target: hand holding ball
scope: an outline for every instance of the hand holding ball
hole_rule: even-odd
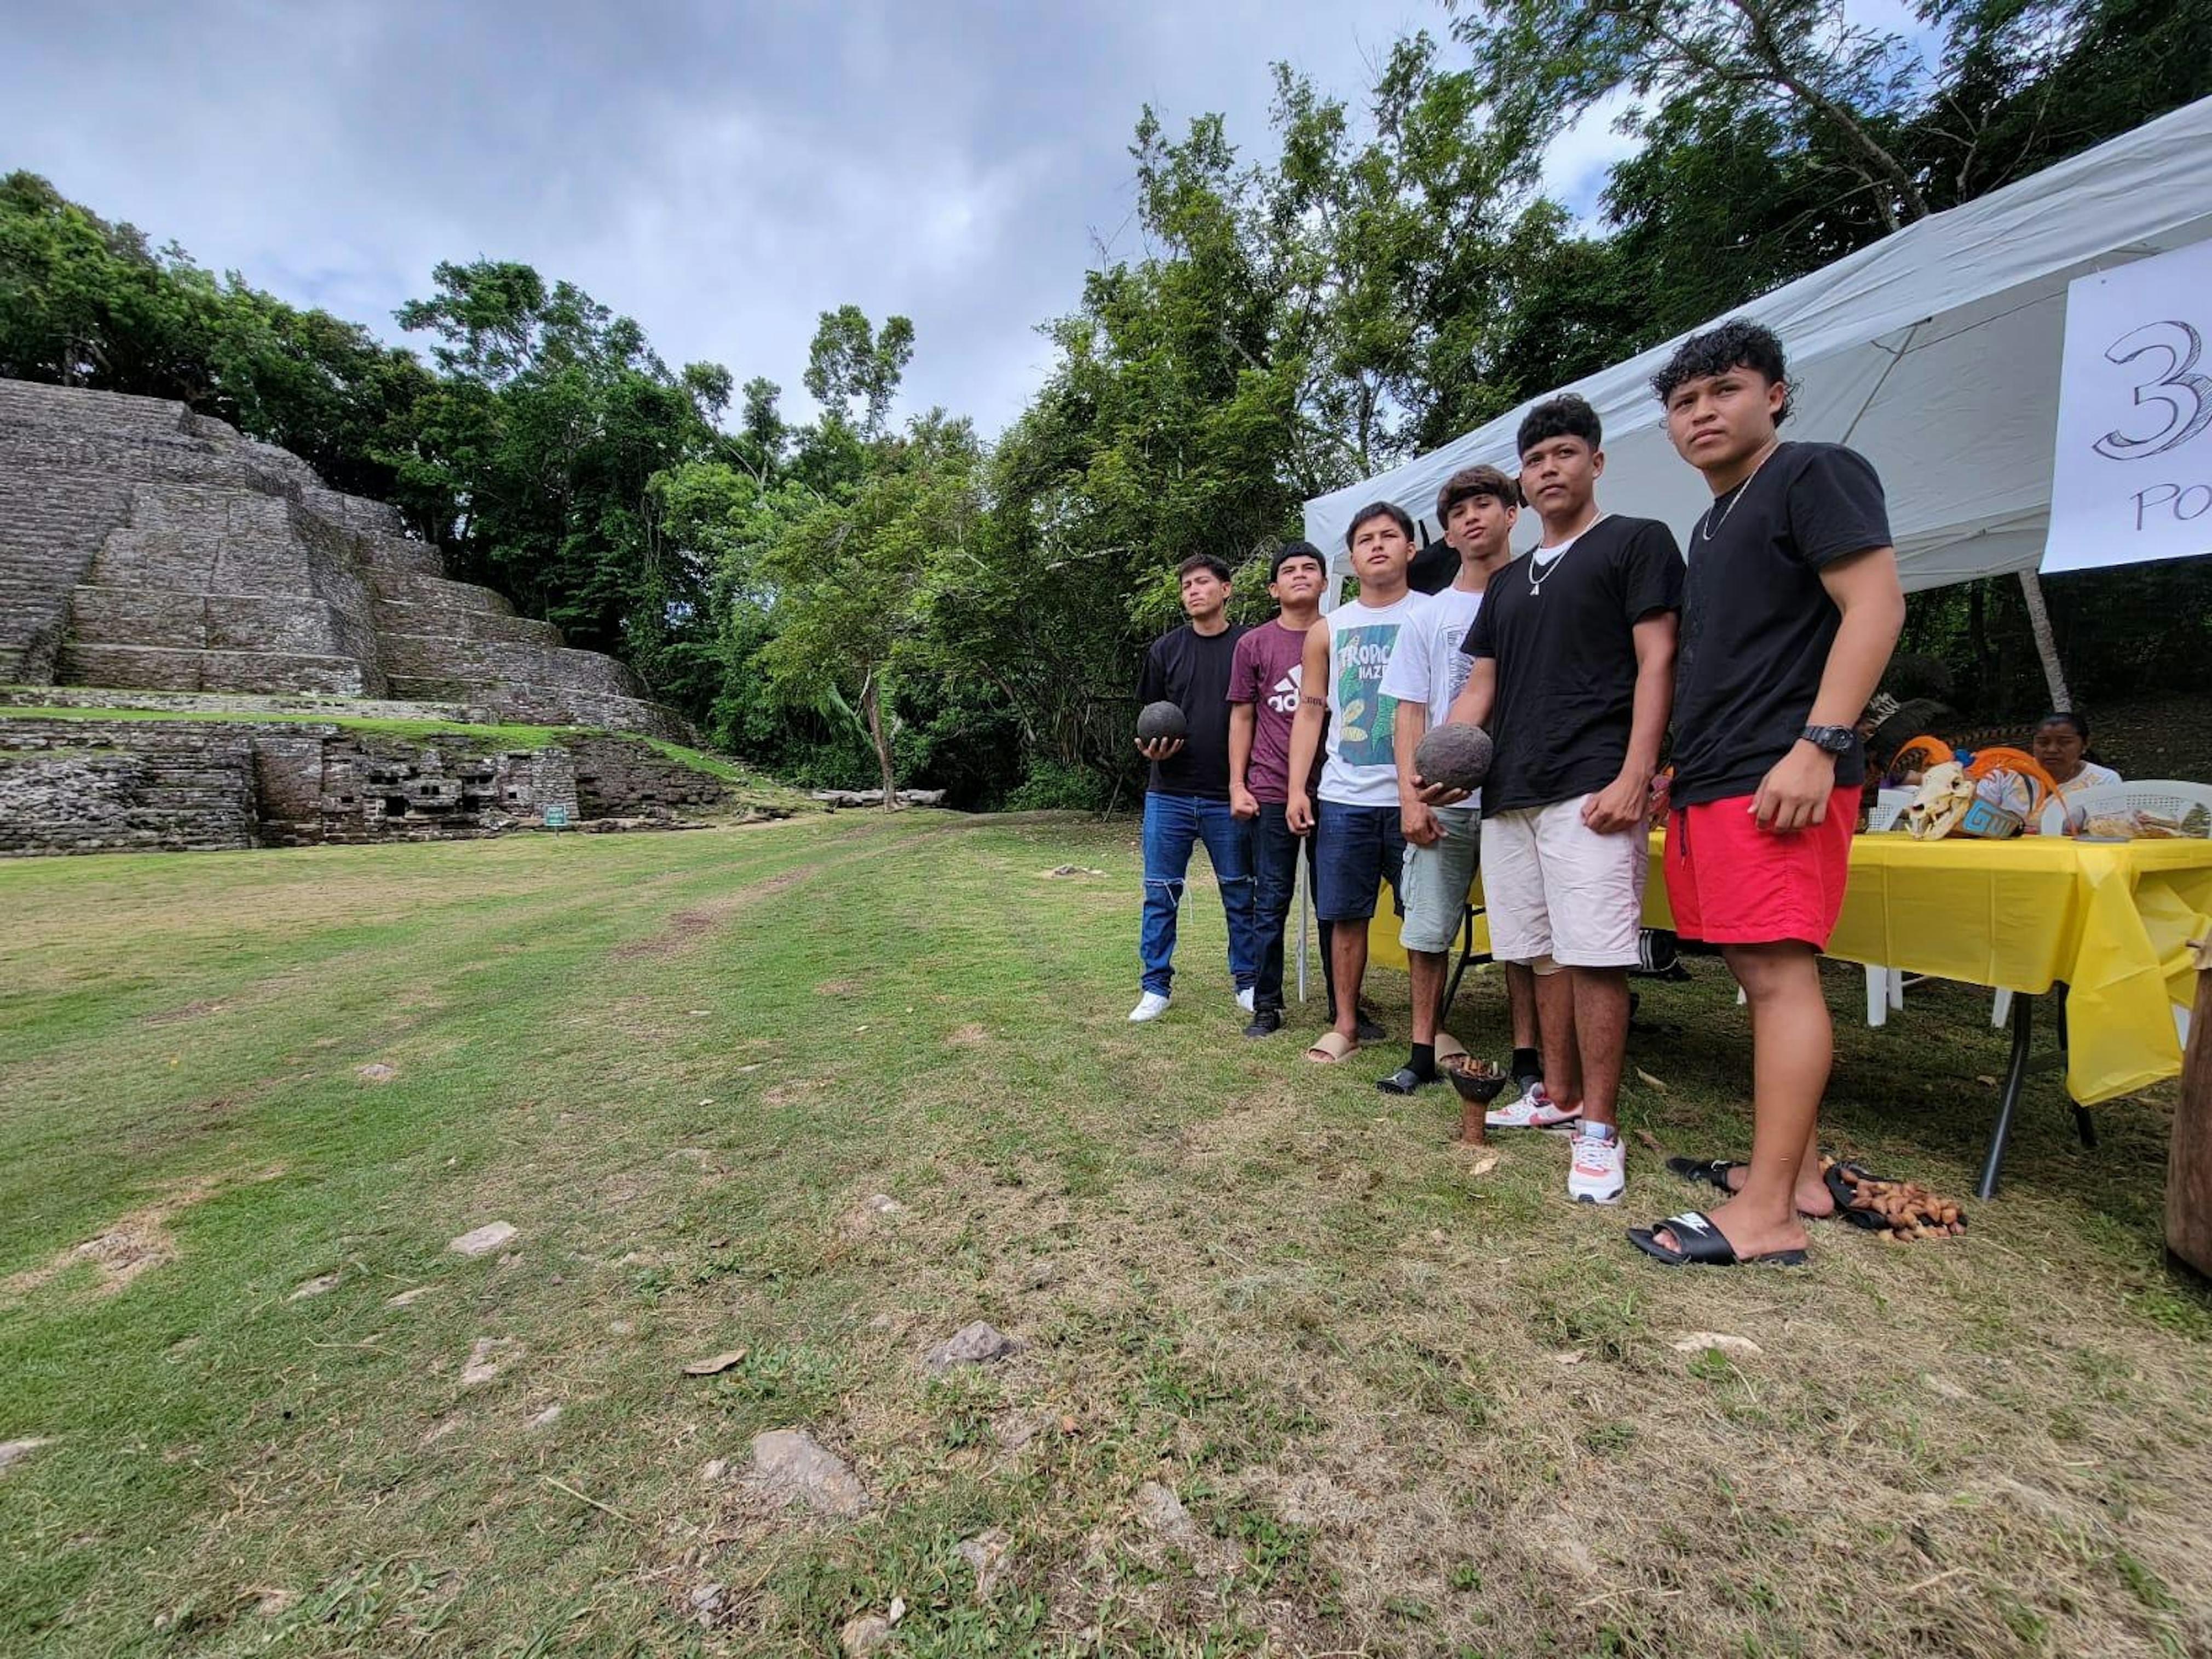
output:
[[[1413,757],[1415,775],[1424,785],[1469,793],[1481,785],[1491,769],[1494,750],[1489,733],[1478,726],[1449,723],[1431,727],[1419,742]]]
[[[1183,710],[1172,702],[1158,701],[1147,705],[1140,712],[1136,721],[1136,735],[1141,744],[1180,739],[1188,736],[1188,723]]]

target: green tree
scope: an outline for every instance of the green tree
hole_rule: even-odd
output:
[[[936,411],[911,422],[904,434],[880,441],[860,483],[843,499],[823,501],[785,527],[766,550],[761,569],[775,592],[775,635],[761,648],[757,659],[782,697],[813,708],[859,711],[878,760],[886,811],[896,806],[896,783],[887,684],[908,646],[920,636],[933,589],[957,586],[981,514],[980,454],[970,424]]]
[[[860,307],[848,304],[821,313],[803,381],[807,390],[820,404],[870,439],[881,435],[891,401],[914,349],[914,327],[908,318],[895,315],[886,319],[879,335]]]

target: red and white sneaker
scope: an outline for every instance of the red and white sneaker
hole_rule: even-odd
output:
[[[1575,1149],[1567,1182],[1569,1195],[1577,1203],[1611,1205],[1620,1202],[1625,1191],[1625,1151],[1618,1133],[1600,1138],[1585,1131],[1575,1136]]]
[[[1487,1127],[1554,1129],[1578,1123],[1582,1115],[1579,1109],[1562,1109],[1552,1102],[1539,1082],[1515,1099],[1486,1111],[1485,1120]]]

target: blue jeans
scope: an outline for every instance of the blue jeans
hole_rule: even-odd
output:
[[[1399,807],[1356,806],[1322,799],[1316,808],[1317,864],[1315,885],[1316,915],[1332,921],[1365,921],[1373,916],[1381,884],[1387,879],[1403,913],[1402,875],[1405,850]]]
[[[1283,1012],[1287,923],[1294,906],[1297,862],[1302,849],[1307,858],[1310,880],[1314,868],[1315,836],[1299,836],[1287,828],[1285,805],[1279,803],[1261,802],[1259,816],[1251,826],[1259,950],[1255,1008]],[[1319,923],[1319,957],[1325,985],[1331,986],[1331,1017],[1334,1020],[1333,981],[1330,941],[1332,923]]]
[[[1169,994],[1179,907],[1193,845],[1204,842],[1220,890],[1227,923],[1229,964],[1236,988],[1240,992],[1254,985],[1259,967],[1253,880],[1248,826],[1234,817],[1228,801],[1154,792],[1146,793],[1143,830],[1145,896],[1140,945],[1144,991]]]

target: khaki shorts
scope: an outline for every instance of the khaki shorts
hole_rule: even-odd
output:
[[[1531,963],[1547,956],[1568,967],[1636,967],[1649,847],[1644,825],[1618,834],[1599,835],[1584,825],[1581,815],[1589,795],[1551,805],[1485,816],[1480,827],[1485,899],[1494,957],[1500,961]]]
[[[1405,852],[1401,887],[1404,911],[1400,943],[1406,951],[1435,954],[1448,952],[1461,930],[1480,850],[1479,815],[1474,808],[1446,808],[1433,811],[1441,836],[1426,848],[1408,842]]]

